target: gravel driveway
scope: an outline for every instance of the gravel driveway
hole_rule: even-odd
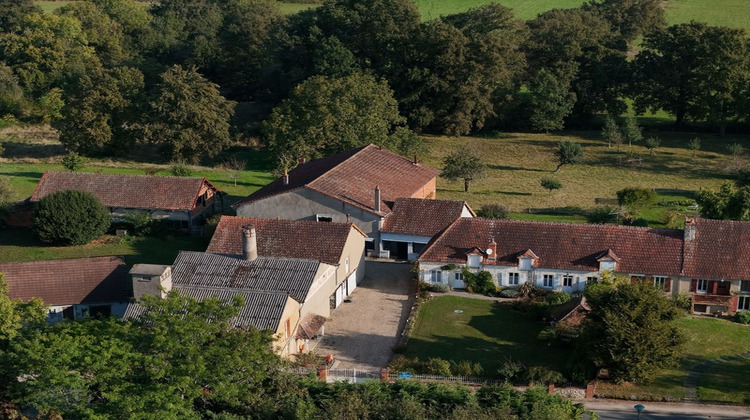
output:
[[[339,369],[378,370],[386,366],[403,328],[414,300],[414,287],[410,278],[410,264],[403,263],[365,261],[365,277],[351,296],[351,302],[344,302],[333,312],[332,319],[325,323],[325,335],[315,352],[322,355],[333,354],[337,361],[335,368]]]

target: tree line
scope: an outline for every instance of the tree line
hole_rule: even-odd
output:
[[[50,14],[44,14],[29,0],[4,1],[0,29],[0,113],[54,122],[67,149],[87,154],[128,155],[139,142],[157,143],[166,158],[191,162],[216,155],[240,135],[259,135],[282,163],[375,142],[407,154],[419,150],[418,132],[461,136],[485,129],[553,130],[594,125],[602,114],[620,116],[631,99],[637,112],[666,110],[678,124],[703,123],[723,133],[729,125],[750,123],[750,55],[745,31],[693,22],[666,27],[661,0],[593,0],[576,9],[550,10],[527,22],[517,20],[510,9],[494,3],[424,22],[410,0],[328,0],[318,7],[285,17],[272,0],[165,0],[149,7],[132,0],[96,0],[71,3]],[[256,104],[254,116],[231,123],[235,102]],[[632,60],[627,57],[639,36],[644,39]]]
[[[404,381],[393,383],[327,384],[312,377],[301,377],[288,372],[286,363],[272,351],[272,332],[231,326],[231,320],[245,305],[241,297],[225,303],[214,298],[198,301],[171,292],[166,299],[143,298],[143,315],[136,321],[92,318],[49,325],[45,322],[46,309],[39,299],[23,302],[7,297],[7,287],[0,272],[0,417],[19,418],[32,410],[38,419],[83,418],[280,419],[533,419],[538,420],[581,419],[584,409],[558,396],[547,395],[546,388],[540,387],[519,393],[509,385],[485,386],[475,390],[462,386]]]

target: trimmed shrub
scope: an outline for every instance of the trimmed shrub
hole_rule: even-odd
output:
[[[514,298],[518,296],[519,294],[519,289],[517,288],[503,288],[499,293],[500,296],[506,298]]]
[[[464,360],[457,362],[451,360],[450,363],[451,372],[453,376],[472,376],[476,377],[481,375],[483,373],[483,369],[479,363],[471,363],[470,361]]]
[[[692,307],[692,298],[690,294],[686,293],[680,293],[680,294],[672,296],[672,301],[675,305],[677,307],[686,312],[690,311]]]
[[[558,305],[565,303],[571,299],[571,295],[567,293],[560,291],[552,291],[545,297],[546,303],[553,306]]]
[[[37,204],[33,214],[33,230],[42,242],[53,243],[68,245],[78,245],[85,244],[105,233],[111,223],[111,217],[109,212],[93,194],[86,192],[74,190],[67,190],[51,194],[41,199]]]
[[[736,312],[733,319],[736,322],[744,324],[750,324],[750,311],[739,311],[737,312]]]
[[[654,202],[656,198],[655,192],[651,189],[635,187],[622,189],[616,192],[618,203],[622,206],[636,208],[645,206]]]
[[[565,379],[561,373],[557,371],[552,370],[543,366],[532,366],[528,368],[526,375],[526,379],[530,382],[541,383],[546,383],[550,382],[557,383],[564,382]]]
[[[479,217],[491,219],[508,219],[509,215],[509,210],[505,206],[498,204],[486,204],[481,206],[477,212],[477,216]]]
[[[609,206],[604,206],[595,208],[587,212],[585,216],[588,223],[594,224],[598,224],[615,223],[618,217],[616,213],[615,209]]]
[[[431,292],[440,293],[444,293],[449,292],[450,288],[447,284],[441,283],[434,283],[430,285],[429,289]]]
[[[185,177],[189,177],[192,175],[188,167],[182,164],[174,164],[170,169],[171,174],[174,176]]]

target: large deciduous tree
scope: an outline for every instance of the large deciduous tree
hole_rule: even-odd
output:
[[[387,145],[396,127],[403,124],[403,118],[399,115],[397,103],[392,95],[392,91],[384,81],[380,81],[369,75],[358,73],[346,77],[332,78],[321,76],[314,76],[297,86],[288,98],[281,102],[264,125],[266,144],[281,161],[282,165],[286,162],[294,161],[298,158],[315,158],[371,143]]]
[[[618,31],[628,42],[632,42],[639,36],[656,29],[665,27],[663,0],[594,0],[589,3],[588,7],[601,14],[611,25],[613,29]]]
[[[683,339],[673,321],[680,316],[680,311],[664,293],[663,289],[655,287],[649,282],[630,283],[625,280],[609,284],[600,283],[587,287],[585,293],[590,309],[584,321],[580,345],[589,361],[598,369],[606,368],[612,379],[618,382],[624,381],[641,382],[649,379],[657,370],[674,364],[679,356],[679,349]]]
[[[735,188],[729,183],[724,183],[718,191],[713,191],[702,189],[696,194],[696,201],[700,208],[701,216],[712,219],[724,219],[746,221],[750,221],[750,186],[740,186]]]
[[[748,39],[744,30],[724,27],[715,27],[696,22],[671,26],[650,34],[644,39],[643,48],[634,61],[634,93],[636,109],[641,112],[647,109],[652,111],[663,110],[675,116],[677,126],[681,126],[687,120],[709,123],[717,127],[723,136],[727,123],[745,117],[748,86],[747,80],[750,76],[750,55],[748,47]]]
[[[483,127],[488,118],[496,116],[496,110],[509,102],[513,94],[518,90],[525,61],[519,50],[523,34],[521,24],[515,20],[511,10],[498,4],[490,4],[458,14],[448,16],[422,24],[417,35],[411,40],[409,58],[402,69],[404,75],[393,80],[394,89],[412,126],[451,135],[462,135]]]
[[[626,108],[622,97],[627,79],[626,64],[626,41],[612,30],[608,22],[596,12],[582,9],[550,10],[528,22],[529,36],[523,47],[528,61],[528,68],[535,70],[529,74],[529,79],[533,79],[541,69],[547,70],[559,83],[569,83],[571,93],[575,93],[575,104],[571,115],[578,119],[587,119],[597,113],[604,111],[614,114],[621,114]]]
[[[163,73],[150,102],[150,111],[145,131],[146,139],[159,145],[165,157],[177,161],[184,161],[190,163],[197,163],[203,158],[213,157],[232,144],[229,121],[234,112],[235,103],[227,100],[219,93],[218,86],[205,79],[194,67],[188,69],[175,65]]]
[[[97,67],[65,87],[64,95],[65,104],[61,110],[62,118],[54,122],[53,126],[60,131],[60,140],[66,149],[87,155],[101,153],[117,155],[128,154],[137,138],[136,123],[141,119],[137,109],[141,105],[144,81],[143,76],[137,69],[122,67],[107,70]]]
[[[484,163],[482,163],[480,157],[471,151],[463,150],[459,150],[450,154],[443,159],[444,167],[440,175],[448,180],[453,181],[460,179],[464,181],[464,192],[469,192],[470,182],[483,176],[486,168]]]

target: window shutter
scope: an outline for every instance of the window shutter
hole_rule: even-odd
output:
[[[735,312],[738,310],[739,296],[734,296],[731,298],[730,305],[730,312]]]
[[[697,279],[692,279],[690,285],[689,291],[692,292],[696,292],[697,288]]]
[[[671,283],[672,279],[670,278],[666,278],[664,282],[664,291],[667,292],[671,292]]]
[[[631,276],[631,283],[633,283],[634,284],[639,282],[640,278],[637,276]]]
[[[503,278],[504,277],[502,272],[499,272],[498,275],[498,279],[500,286],[503,286],[505,284]]]
[[[554,289],[558,289],[560,286],[560,280],[559,276],[555,276],[553,279],[553,287]]]
[[[707,293],[712,294],[716,294],[717,282],[715,281],[710,281],[708,282]]]

